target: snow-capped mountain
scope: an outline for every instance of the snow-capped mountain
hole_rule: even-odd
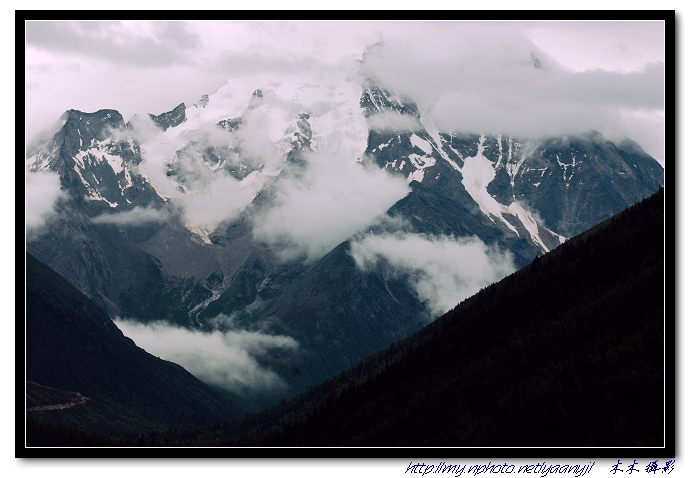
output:
[[[115,110],[101,110],[95,113],[85,113],[74,110],[69,110],[63,114],[59,121],[57,133],[45,143],[38,142],[28,149],[27,168],[33,171],[49,170],[59,173],[64,186],[76,200],[93,202],[96,210],[108,210],[135,204],[138,197],[144,194],[146,201],[153,200],[148,182],[140,175],[135,173],[136,167],[141,161],[139,146],[132,139],[112,134],[125,128],[122,116]]]
[[[430,319],[430,301],[441,289],[431,275],[393,250],[409,238],[450,247],[481,244],[486,258],[509,253],[513,266],[520,267],[580,232],[655,191],[663,182],[663,168],[631,140],[615,143],[594,132],[558,138],[511,138],[499,134],[439,131],[432,118],[411,99],[387,90],[372,78],[323,79],[322,83],[289,75],[284,78],[238,77],[188,108],[184,103],[166,113],[133,118],[126,123],[118,112],[104,109],[91,114],[70,110],[63,115],[54,134],[28,147],[26,165],[29,170],[58,172],[65,195],[41,235],[27,243],[28,252],[43,260],[112,314],[146,321],[159,320],[208,330],[220,326],[217,317],[232,317],[232,326],[292,336],[301,344],[303,355],[272,364],[297,390],[317,382],[419,328]],[[356,209],[340,207],[357,203],[360,194],[372,203]],[[501,277],[485,274],[478,287]],[[455,283],[472,281],[453,270]],[[350,211],[372,215],[365,220],[351,217]],[[298,235],[290,229],[307,224]],[[315,209],[308,198],[323,202]],[[292,205],[305,206],[294,215]],[[324,232],[323,241],[313,230]]]
[[[527,237],[542,253],[552,249],[555,245],[610,216],[614,210],[620,210],[639,200],[639,195],[649,194],[663,184],[663,168],[634,142],[628,139],[616,144],[592,130],[579,135],[551,138],[512,138],[497,134],[473,134],[465,132],[440,132],[429,115],[422,114],[411,100],[405,100],[370,81],[362,95],[362,104],[368,116],[382,119],[384,128],[370,130],[367,152],[381,167],[433,188],[454,199],[467,193],[482,213],[504,231]]]

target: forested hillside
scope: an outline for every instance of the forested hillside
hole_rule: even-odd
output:
[[[529,266],[477,294],[438,320],[428,340],[405,352],[399,360],[365,383],[349,385],[338,396],[330,395],[308,418],[262,440],[262,444],[286,446],[663,446],[664,403],[664,236],[663,189],[650,198],[538,259]]]

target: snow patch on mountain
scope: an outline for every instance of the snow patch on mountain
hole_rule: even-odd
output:
[[[504,218],[502,214],[504,212],[512,214],[508,208],[500,203],[488,193],[487,188],[488,184],[495,178],[495,172],[492,162],[483,155],[484,148],[485,136],[481,135],[478,147],[478,153],[473,157],[464,158],[464,164],[460,171],[463,177],[462,183],[469,194],[479,206],[481,211],[493,221],[493,217],[499,218],[510,230],[519,235],[518,230]]]
[[[43,151],[30,156],[26,159],[25,164],[26,168],[32,171],[48,171],[50,168],[50,164],[49,159],[54,155],[57,150],[57,145],[55,145],[50,153],[44,152]]]
[[[407,182],[409,183],[413,181],[422,182],[424,178],[424,169],[420,168],[410,173],[407,178]]]
[[[417,147],[423,151],[429,156],[432,152],[432,148],[430,144],[425,140],[421,138],[414,133],[411,134],[410,140],[413,146]]]
[[[479,206],[481,211],[494,222],[494,217],[498,218],[512,231],[519,236],[519,232],[503,215],[508,214],[516,217],[528,232],[533,243],[537,245],[545,252],[550,251],[539,235],[539,229],[558,237],[561,243],[565,241],[564,237],[553,232],[540,224],[531,212],[515,201],[508,206],[503,205],[487,192],[487,186],[495,179],[496,171],[493,163],[483,155],[485,147],[484,143],[486,139],[482,134],[478,144],[478,153],[472,157],[464,158],[464,164],[460,171],[463,177],[462,182],[466,190]],[[525,159],[523,155],[515,166],[508,162],[505,169],[514,166],[512,170],[511,182]]]
[[[82,169],[75,165],[75,171],[79,177],[82,183],[86,189],[88,194],[87,199],[93,201],[102,201],[108,203],[111,208],[115,208],[118,206],[118,202],[112,202],[107,199],[101,195],[97,189],[88,181],[84,177],[82,173]],[[94,180],[98,185],[98,179],[92,174]]]
[[[122,158],[118,155],[112,154],[114,147],[112,137],[102,141],[92,140],[88,149],[80,151],[74,157],[75,165],[83,169],[90,165],[95,165],[102,162],[106,162],[111,168],[116,175],[124,170],[124,166]],[[80,145],[82,144],[80,138]]]
[[[563,168],[563,181],[566,182],[566,186],[569,186],[569,183],[572,179],[575,171],[575,167],[582,162],[577,162],[575,154],[571,152],[571,156],[572,160],[571,162],[565,162],[561,161],[560,155],[556,154],[557,163]],[[570,169],[569,175],[568,173],[568,169]]]
[[[513,142],[510,142],[509,153],[508,159],[506,163],[505,169],[510,179],[511,188],[515,189],[515,179],[519,172],[522,165],[525,161],[527,157],[526,151],[522,150],[520,154],[519,158],[516,163],[512,161],[513,155],[517,152],[513,149]],[[517,148],[514,148],[519,150],[519,145],[516,144]]]
[[[422,156],[415,153],[410,153],[412,154],[407,155],[411,162],[416,168],[421,169],[427,168],[431,166],[435,165],[436,161],[433,157],[426,156]]]
[[[429,134],[433,142],[432,146],[441,156],[445,160],[457,171],[461,173],[461,168],[453,161],[450,158],[444,150],[442,146],[443,142],[438,129],[429,114],[423,111],[420,114],[420,122]],[[459,153],[458,156],[463,157]]]
[[[529,233],[534,243],[539,245],[543,250],[544,252],[548,252],[549,248],[545,245],[539,235],[539,226],[537,222],[531,214],[531,213],[524,208],[517,202],[512,202],[508,208],[510,212],[518,218]]]
[[[392,140],[392,138],[385,143],[380,144],[377,148],[374,148],[374,150],[378,148],[381,151],[385,148],[389,146]]]

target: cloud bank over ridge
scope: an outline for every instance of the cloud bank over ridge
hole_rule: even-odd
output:
[[[116,213],[102,214],[91,218],[91,222],[98,224],[131,225],[138,225],[152,222],[157,223],[165,222],[169,217],[168,211],[163,209],[157,209],[150,207],[143,207],[135,206],[132,210]]]
[[[460,238],[449,236],[432,236],[420,234],[385,233],[378,235],[367,235],[353,242],[351,246],[351,254],[359,268],[366,270],[375,268],[380,261],[384,261],[396,274],[407,276],[408,280],[420,299],[427,307],[430,313],[430,319],[434,319],[483,288],[515,271],[512,255],[489,247],[476,237]]]
[[[293,351],[298,349],[299,345],[293,338],[285,336],[273,336],[243,330],[222,332],[217,330],[209,333],[181,328],[162,322],[145,324],[117,317],[114,322],[123,333],[148,352],[161,358],[177,363],[201,380],[207,383],[220,386],[240,394],[250,394],[283,387],[285,383],[275,372],[259,364],[257,359],[273,349]]]
[[[27,229],[31,229],[34,233],[44,225],[47,218],[54,213],[54,207],[58,199],[62,194],[59,174],[48,171],[41,171],[31,172],[25,169],[25,222]]]
[[[254,219],[254,236],[279,249],[284,258],[288,259],[305,254],[308,261],[314,261],[371,223],[410,192],[407,182],[401,177],[391,175],[383,170],[350,160],[312,152],[309,156],[309,164],[303,177],[288,179],[279,183],[275,205]]]

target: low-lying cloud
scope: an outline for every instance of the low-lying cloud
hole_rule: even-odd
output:
[[[396,234],[386,233],[378,235],[368,235],[351,243],[351,254],[359,268],[367,270],[376,268],[381,260],[386,262],[397,274],[405,275],[419,298],[427,307],[433,319],[484,288],[516,270],[511,254],[486,246],[478,237],[456,238],[449,236],[430,236],[419,234]]]
[[[280,183],[275,206],[257,218],[254,224],[254,236],[276,247],[282,252],[284,258],[293,258],[302,254],[310,261],[319,259],[330,250],[369,224],[409,193],[409,187],[404,178],[391,175],[375,166],[367,166],[349,159],[312,152],[309,156],[309,166],[302,177],[287,179]]]
[[[114,322],[123,333],[148,352],[161,358],[177,363],[204,382],[222,387],[240,394],[249,394],[282,387],[286,384],[275,372],[260,365],[257,359],[264,356],[270,349],[297,350],[299,345],[293,338],[285,336],[274,336],[242,330],[203,332],[180,328],[164,322],[157,322],[145,324],[125,319],[116,318]]]
[[[36,229],[43,225],[45,221],[54,211],[54,207],[58,199],[62,194],[61,189],[60,178],[58,174],[50,171],[39,171],[33,172],[25,170],[25,222],[27,229]]]
[[[169,217],[169,212],[164,209],[158,209],[151,207],[142,207],[136,206],[131,210],[117,213],[103,214],[96,216],[91,219],[92,223],[101,224],[128,225],[136,225],[154,222],[159,223],[165,222]]]

